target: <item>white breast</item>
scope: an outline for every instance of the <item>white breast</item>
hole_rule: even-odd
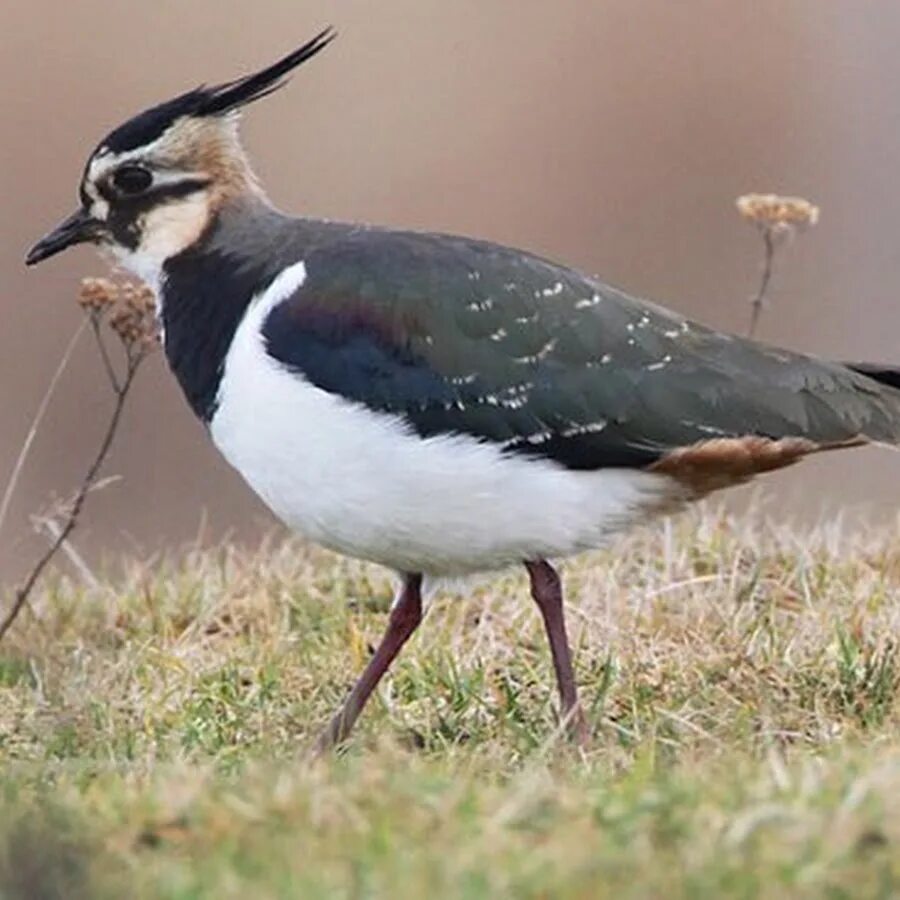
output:
[[[462,435],[419,438],[400,419],[372,411],[317,388],[267,355],[260,330],[267,313],[304,283],[305,271],[302,261],[283,271],[264,294],[255,300],[238,329],[227,357],[211,432],[216,445],[266,503],[289,526],[327,547],[400,570],[446,575],[494,569],[526,559],[561,556],[597,546],[635,520],[670,503],[676,490],[666,476],[627,470],[572,472],[548,461],[505,456],[496,447]]]

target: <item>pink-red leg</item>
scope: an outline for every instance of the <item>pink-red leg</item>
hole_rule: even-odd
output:
[[[590,739],[589,730],[579,702],[564,617],[562,585],[559,576],[550,564],[544,560],[524,562],[530,578],[532,596],[540,610],[549,642],[561,701],[563,720],[566,724],[570,737],[581,747],[587,746]]]
[[[422,618],[421,585],[422,587],[422,574],[407,574],[402,590],[390,613],[387,628],[377,649],[340,710],[320,737],[317,746],[318,751],[325,751],[341,744],[346,740],[369,697],[403,646],[419,625]]]

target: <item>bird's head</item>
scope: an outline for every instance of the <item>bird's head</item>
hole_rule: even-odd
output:
[[[146,110],[117,127],[102,140],[87,161],[79,187],[80,207],[30,249],[25,262],[31,266],[77,243],[91,242],[111,251],[120,263],[151,282],[165,260],[187,249],[201,237],[223,204],[244,194],[261,194],[238,138],[237,127],[242,107],[277,90],[291,71],[325,47],[336,35],[328,28],[300,48],[259,72],[212,87],[202,86]]]

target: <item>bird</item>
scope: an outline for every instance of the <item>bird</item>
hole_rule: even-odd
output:
[[[330,44],[337,33],[330,27],[268,67],[220,84],[198,87],[144,110],[109,132],[90,154],[80,179],[78,209],[32,247],[25,260],[32,266],[75,244],[88,242],[153,288],[166,359],[189,405],[223,456],[286,526],[329,549],[392,569],[400,583],[381,641],[317,744],[322,749],[344,746],[370,695],[423,618],[423,594],[440,579],[524,566],[548,639],[559,696],[561,724],[576,745],[587,746],[592,735],[577,693],[557,560],[609,544],[617,534],[708,495],[825,450],[900,442],[900,368],[829,361],[721,332],[533,253],[460,236],[290,216],[273,206],[255,175],[239,136],[239,121],[245,108],[282,87],[295,71]]]

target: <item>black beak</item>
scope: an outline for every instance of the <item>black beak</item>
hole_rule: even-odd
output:
[[[95,239],[98,235],[100,223],[89,215],[86,210],[81,208],[62,222],[52,231],[36,243],[27,254],[25,262],[29,266],[36,264],[60,252],[73,245]]]

